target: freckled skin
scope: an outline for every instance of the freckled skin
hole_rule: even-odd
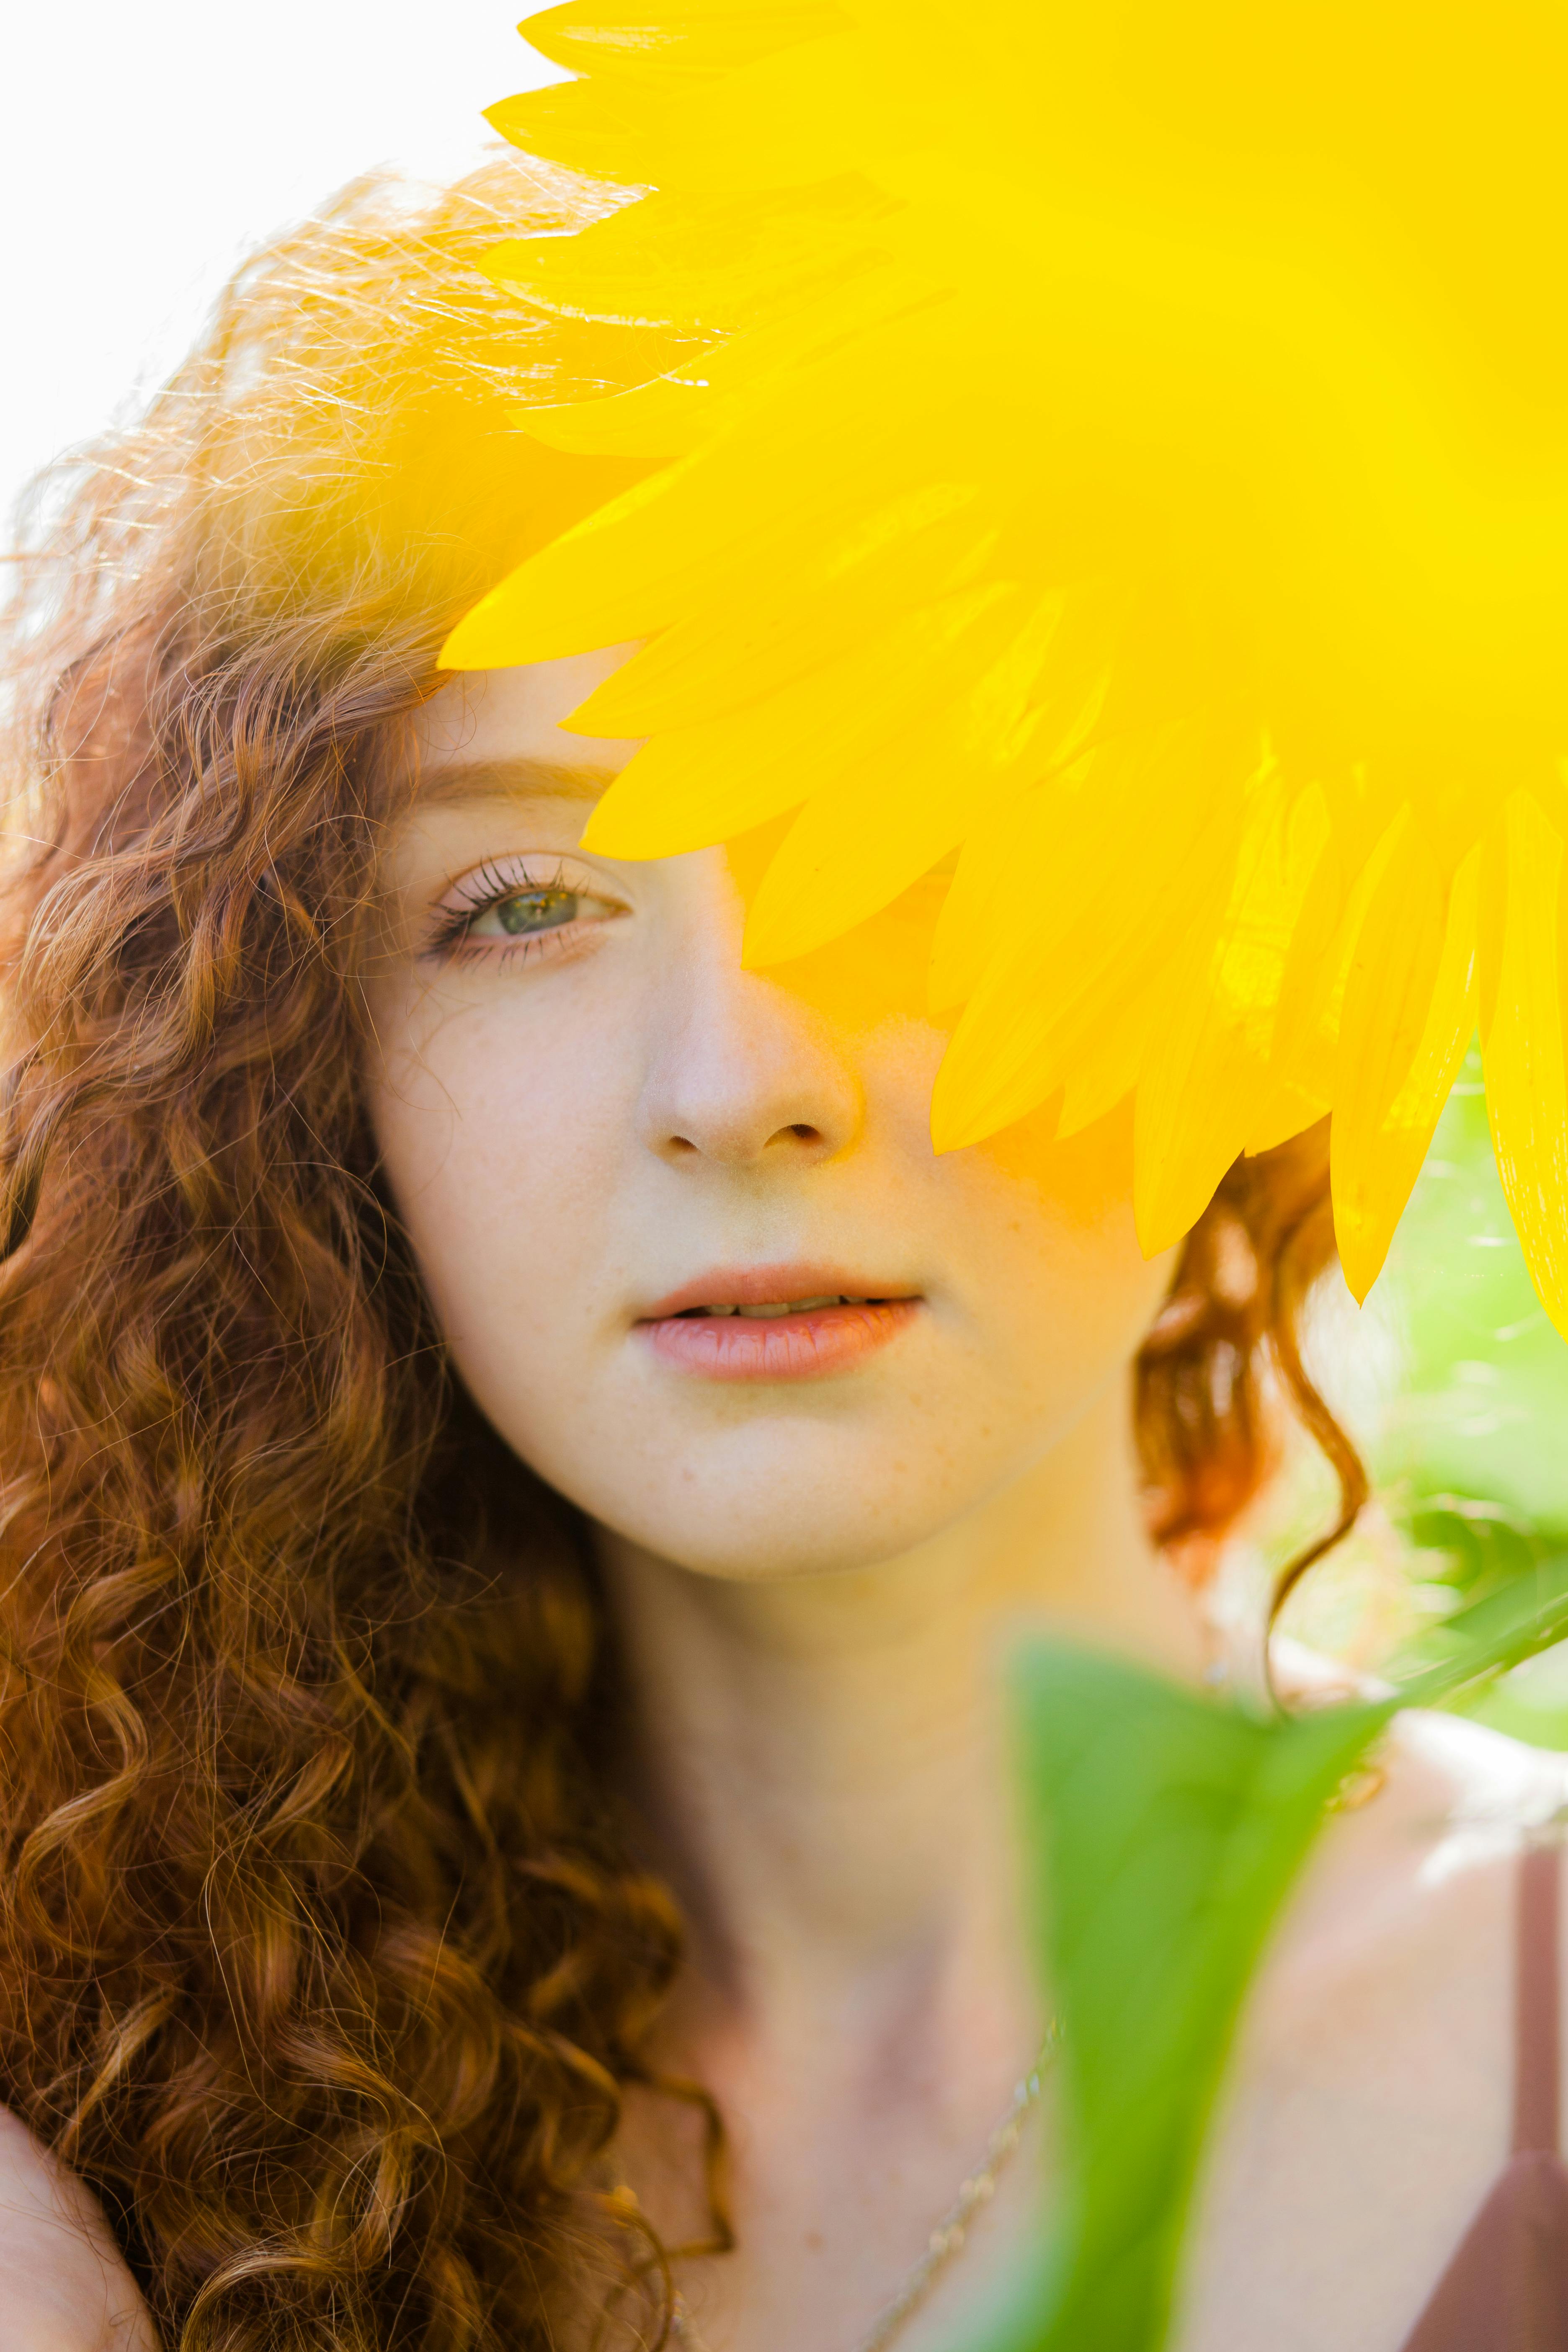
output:
[[[925,1878],[924,1840],[963,1933],[934,2113],[923,2057],[911,2106],[870,2078],[819,2027],[829,2002],[793,1960],[784,1969],[809,2022],[805,2045],[739,2033],[695,1883],[668,1857],[693,1931],[689,1962],[666,2021],[672,2071],[700,2077],[738,2118],[737,2216],[747,2252],[722,2274],[769,2352],[850,2339],[970,2163],[1039,2024],[998,1878],[1005,1810],[991,1775],[988,1611],[1036,1594],[1041,1531],[1058,1530],[1052,1570],[1140,1638],[1151,1613],[1188,1640],[1185,1603],[1161,1583],[1139,1522],[1126,1422],[1126,1370],[1169,1277],[1142,1257],[1131,1225],[1127,1122],[1055,1146],[1045,1117],[979,1148],[937,1158],[927,1117],[946,1031],[924,1009],[924,975],[941,886],[919,888],[851,939],[778,972],[742,970],[741,931],[766,841],[638,866],[584,856],[576,847],[595,785],[630,753],[561,730],[609,658],[467,680],[430,708],[426,751],[432,773],[479,761],[548,761],[567,790],[434,789],[389,847],[386,916],[363,980],[374,1039],[365,1081],[384,1165],[457,1370],[504,1439],[595,1523],[649,1719],[685,1754],[711,1748],[717,1785],[742,1803],[742,1845],[774,1894],[827,1864],[843,1883],[827,1913],[888,1903],[879,1868]],[[843,1268],[836,1291],[919,1296],[894,1339],[826,1376],[727,1385],[661,1362],[637,1328],[651,1306],[712,1268],[805,1263]],[[49,2228],[25,2298],[8,2289],[4,2352],[144,2352],[134,2285],[88,2224]],[[845,1707],[848,1737],[786,1717],[712,1653],[729,1602],[806,1608],[754,1650],[761,1675],[816,1685],[819,1646],[871,1680]],[[661,2110],[643,2136],[633,2101],[620,2155],[653,2213],[668,2187],[679,2240],[684,2143]],[[57,2180],[35,2142],[11,2123],[15,2195],[52,2211]],[[0,2269],[37,2233],[0,2211]],[[504,919],[474,883],[488,870],[510,882]],[[786,1947],[767,1920],[741,1930],[760,1952]],[[928,1780],[932,1758],[960,1765],[957,1793]],[[797,1948],[837,1968],[832,1934]],[[717,1720],[681,1725],[686,1702],[717,1707]],[[676,1796],[674,1815],[701,1819],[706,1801]],[[897,1718],[908,1714],[917,1735],[907,1764]],[[825,1834],[812,1786],[834,1811]]]
[[[392,849],[394,896],[366,985],[376,1040],[368,1083],[386,1166],[458,1370],[504,1437],[595,1521],[628,1667],[647,1825],[689,1927],[688,1960],[658,2029],[656,2064],[705,2084],[731,2126],[736,2251],[683,2272],[705,2337],[754,2352],[858,2341],[973,2162],[1041,2029],[1040,1990],[1019,1925],[994,1668],[997,1623],[1037,1606],[1194,1672],[1191,1613],[1142,1533],[1127,1429],[1127,1367],[1168,1275],[1141,1259],[1131,1228],[1126,1122],[1055,1146],[1044,1118],[946,1159],[931,1154],[925,1112],[944,1036],[921,995],[935,894],[921,890],[841,945],[781,972],[745,972],[739,942],[759,844],[637,867],[580,857],[581,797],[432,797]],[[1567,1768],[1451,1720],[1403,1718],[1377,1801],[1332,1824],[1250,2005],[1194,2250],[1179,2352],[1393,2352],[1502,2160],[1507,2143],[1512,1856],[1493,1844],[1435,1868],[1447,1815],[1461,1799],[1487,1824],[1562,1810]],[[880,1281],[920,1293],[920,1312],[894,1342],[828,1379],[723,1386],[660,1364],[637,1331],[648,1306],[713,1266],[832,1260],[868,1296]],[[151,2352],[144,2315],[92,2209],[14,2120],[0,2116],[0,2345],[5,2352]],[[432,710],[429,759],[584,759],[561,725],[606,662],[471,681]],[[1053,2157],[1045,2135],[1019,2156],[957,2267],[910,2330],[909,2352],[972,2340],[974,2314],[1037,2241]],[[432,961],[430,919],[478,868],[523,861],[532,890],[583,904],[537,956],[498,951]],[[615,2158],[672,2244],[703,2235],[696,2117],[632,2095]],[[630,748],[588,746],[601,770]]]
[[[0,2346],[4,2352],[156,2352],[156,2339],[150,2319],[95,2201],[70,2175],[54,2165],[18,2121],[0,2109],[0,2274],[5,2284],[0,2309]]]
[[[714,851],[638,864],[577,854],[584,807],[540,794],[430,805],[397,844],[386,951],[369,985],[379,1054],[371,1072],[374,1116],[390,1178],[462,1377],[502,1434],[550,1481],[602,1523],[668,1559],[726,1577],[772,1576],[857,1566],[918,1542],[1029,1469],[1124,1369],[1169,1277],[1165,1263],[1145,1264],[1132,1231],[1124,1131],[1055,1147],[1039,1120],[987,1147],[937,1157],[929,1142],[929,1095],[946,1034],[923,1011],[921,977],[938,893],[916,894],[855,940],[773,973],[741,968],[746,860]],[[922,1308],[895,1342],[841,1375],[738,1393],[658,1365],[631,1334],[649,1302],[707,1268],[819,1260],[921,1294]],[[464,870],[527,854],[549,861],[614,909],[521,962],[502,953],[440,966],[416,952],[428,905]],[[533,757],[617,764],[632,747],[594,744],[558,725],[613,656],[465,680],[433,723],[431,764]]]

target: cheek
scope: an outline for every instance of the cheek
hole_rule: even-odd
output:
[[[946,877],[933,875],[920,879],[889,905],[805,956],[765,966],[767,975],[835,1025],[861,1035],[890,1021],[934,1027],[944,1045],[952,1021],[931,1023],[928,981],[937,921],[947,889]],[[796,821],[795,811],[726,842],[723,853],[731,880],[749,918],[772,862]]]
[[[1020,1184],[1037,1200],[1043,1212],[1076,1229],[1093,1229],[1131,1219],[1134,1165],[1133,1105],[1130,1097],[1101,1118],[1069,1138],[1058,1139],[1054,1133],[1062,1104],[1059,1093],[1019,1121],[989,1139],[981,1150],[1005,1176]]]
[[[916,1139],[929,1136],[931,1087],[958,1014],[932,1014],[928,986],[933,944],[948,883],[942,876],[926,876],[879,913],[805,957],[768,967],[768,977],[835,1024],[863,1038],[890,1030],[921,1040],[895,1087],[903,1124]],[[980,1150],[1000,1171],[1026,1187],[1046,1214],[1082,1230],[1102,1224],[1132,1201],[1133,1129],[1131,1097],[1068,1139],[1055,1137],[1063,1100],[1059,1091],[1025,1118],[988,1139]],[[731,877],[748,908],[794,817],[791,814],[725,845]]]
[[[963,1198],[952,1223],[963,1251],[967,1290],[977,1300],[998,1353],[1043,1422],[1058,1427],[1125,1368],[1169,1288],[1177,1251],[1146,1260],[1138,1242],[1131,1208],[1131,1113],[1120,1111],[1063,1143],[1051,1137],[1058,1107],[1054,1104],[978,1146],[952,1156]]]
[[[1065,1145],[1050,1140],[1055,1106],[982,1146],[939,1158],[930,1149],[928,1108],[942,1034],[884,999],[856,1047],[870,1114],[861,1140],[784,1201],[755,1243],[806,1256],[875,1255],[889,1245],[931,1301],[918,1347],[878,1360],[865,1381],[802,1389],[766,1403],[680,1380],[654,1379],[626,1332],[626,1300],[646,1296],[652,1268],[672,1276],[735,1254],[724,1237],[724,1193],[666,1170],[637,1139],[644,1039],[628,1007],[581,992],[539,990],[538,1000],[445,1011],[427,998],[388,1010],[381,1034],[404,1039],[371,1083],[384,1162],[458,1374],[509,1444],[594,1517],[669,1558],[735,1577],[847,1566],[922,1539],[1037,1461],[1123,1370],[1169,1280],[1165,1263],[1145,1264],[1132,1233],[1130,1120],[1116,1116]],[[897,965],[900,990],[911,984],[912,958]]]
[[[414,1245],[438,1323],[469,1385],[486,1388],[502,1364],[510,1380],[529,1379],[535,1359],[562,1360],[562,1340],[589,1315],[591,1297],[604,1281],[635,1109],[635,1072],[623,1024],[558,1006],[553,1021],[506,1003],[446,1011],[422,998],[382,1033],[405,1038],[371,1075],[371,1109],[386,1177]]]

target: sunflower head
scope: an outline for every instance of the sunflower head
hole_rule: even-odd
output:
[[[601,397],[523,413],[521,428],[559,447],[635,460],[644,478],[502,582],[455,632],[453,667],[521,662],[635,637],[643,648],[577,715],[585,731],[648,739],[595,815],[591,839],[615,855],[658,856],[791,818],[752,903],[746,953],[759,964],[799,956],[853,927],[948,861],[929,985],[954,1023],[932,1109],[938,1148],[967,1145],[1048,1103],[1064,1135],[1134,1098],[1139,1225],[1152,1250],[1193,1223],[1228,1163],[1332,1112],[1336,1229],[1352,1288],[1373,1279],[1460,1058],[1479,1024],[1500,1170],[1542,1296],[1568,1329],[1562,871],[1568,828],[1568,179],[1559,164],[1568,96],[1568,15],[1541,0],[1420,10],[1404,0],[1075,6],[1029,0],[573,0],[524,29],[579,79],[493,110],[518,144],[623,193],[582,233],[503,247],[491,266],[564,321],[598,323],[611,385]]]

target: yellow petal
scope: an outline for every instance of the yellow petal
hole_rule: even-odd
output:
[[[546,446],[576,454],[643,456],[666,460],[693,449],[710,427],[705,383],[669,374],[606,399],[559,406],[542,406],[519,411],[519,426]]]
[[[852,784],[808,802],[784,841],[757,893],[746,929],[743,960],[750,968],[763,967],[808,954],[889,904],[954,847],[963,832],[966,811],[955,790],[952,751],[907,736],[880,749]]]
[[[1255,1131],[1267,1105],[1279,1099],[1270,1057],[1289,943],[1325,845],[1327,827],[1315,797],[1293,794],[1271,753],[1264,751],[1239,797],[1240,843],[1228,887],[1205,913],[1202,888],[1193,890],[1193,914],[1184,948],[1165,978],[1138,1089],[1134,1206],[1142,1244],[1151,1256],[1181,1237],[1201,1215],[1220,1179]],[[1215,882],[1225,884],[1224,862],[1216,856],[1209,860]],[[1238,744],[1230,754],[1239,766],[1245,751]]]
[[[1063,1088],[1063,1099],[1055,1131],[1058,1139],[1066,1141],[1096,1123],[1132,1093],[1147,1056],[1158,1011],[1155,991],[1147,988],[1111,1010],[1100,1031],[1085,1041]]]
[[[1241,1152],[1268,1087],[1267,1066],[1215,1003],[1211,983],[1215,945],[1202,918],[1185,943],[1185,952],[1173,957],[1163,975],[1157,1016],[1148,1041],[1135,1106],[1134,1213],[1141,1246],[1150,1258],[1180,1239],[1200,1217],[1226,1171]]]
[[[914,606],[941,601],[986,544],[986,518],[972,514],[975,492],[967,485],[939,485],[905,507],[866,519],[848,541],[826,541],[816,593],[806,599],[793,578],[785,588],[708,604],[698,616],[675,623],[603,685],[573,715],[571,724],[583,731],[618,738],[686,725],[744,708],[816,671],[833,671]],[[884,644],[870,652],[868,666],[899,661],[898,646]]]
[[[1568,1232],[1560,1161],[1556,897],[1520,860],[1567,839],[1568,307],[1550,299],[1568,231],[1560,129],[1568,100],[1568,20],[1553,0],[1436,13],[1415,0],[1280,0],[1237,40],[1230,5],[999,0],[973,28],[938,0],[572,0],[540,21],[540,41],[587,79],[502,108],[501,127],[575,170],[615,178],[584,192],[581,235],[519,239],[494,261],[554,323],[536,430],[614,467],[684,456],[533,559],[453,634],[447,661],[488,667],[641,638],[647,646],[578,714],[585,725],[652,736],[595,822],[649,855],[805,808],[758,895],[752,950],[797,948],[850,922],[945,842],[961,845],[931,958],[931,1002],[961,1011],[932,1106],[936,1134],[970,1140],[1062,1091],[1069,1125],[1133,1085],[1144,1239],[1194,1213],[1225,1153],[1279,1139],[1331,1104],[1346,1258],[1358,1287],[1371,1278],[1467,1014],[1463,892],[1476,887],[1480,1024],[1507,1184],[1545,1293]],[[924,673],[909,656],[909,618],[971,588],[1060,614],[1052,655],[953,634]],[[1279,801],[1268,820],[1236,772],[1191,757],[1185,733],[1219,710],[1276,758]],[[888,526],[957,492],[962,528]],[[1076,690],[1066,620],[1088,613]]]
[[[597,854],[621,858],[656,858],[709,846],[759,826],[797,806],[810,790],[809,732],[799,725],[770,727],[771,705],[749,738],[727,718],[699,727],[664,731],[636,753],[595,806],[582,836],[583,846]]]
[[[568,4],[528,16],[519,27],[525,39],[543,56],[577,72],[617,71],[637,77],[710,76],[793,43],[842,31],[846,19],[830,0],[751,0],[740,9],[725,0],[683,0],[669,12],[604,0],[570,0]]]
[[[903,730],[920,720],[923,697],[940,706],[975,631],[990,615],[1005,633],[1017,601],[1012,591],[992,583],[909,616],[886,634],[880,664],[870,670],[853,654],[830,668],[799,678],[741,712],[688,729],[667,729],[633,759],[596,809],[584,835],[584,845],[618,857],[666,856],[724,840],[849,779],[871,761],[879,779],[898,756]],[[844,927],[835,917],[819,936]]]
[[[1429,841],[1423,839],[1407,808],[1367,907],[1351,962],[1341,1026],[1331,1145],[1335,1229],[1345,1279],[1359,1301],[1375,1280],[1472,1033],[1474,1019],[1474,944],[1479,849],[1466,861],[1451,887],[1446,887]]]
[[[1229,876],[1225,844],[1236,778],[1226,774],[1209,731],[1189,726],[1100,746],[1020,803],[1016,838],[992,908],[995,943],[955,1030],[932,1094],[932,1132],[939,1150],[973,1142],[1025,1114],[1065,1083],[1117,1009],[1163,982],[1163,966],[1213,890],[1215,866]]]
[[[1564,1068],[1563,881],[1563,839],[1533,796],[1521,791],[1510,795],[1504,813],[1504,873],[1506,901],[1493,990],[1494,1008],[1483,1052],[1489,1111],[1500,1178],[1535,1286],[1556,1327],[1568,1338],[1568,1265],[1563,1205],[1568,1197],[1568,1076]]]

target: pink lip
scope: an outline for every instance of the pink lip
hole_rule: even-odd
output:
[[[635,1327],[664,1364],[711,1380],[773,1381],[817,1378],[847,1369],[889,1343],[913,1318],[921,1304],[918,1296],[833,1269],[789,1265],[715,1272],[700,1277],[654,1305]],[[838,1293],[867,1303],[832,1306],[766,1319],[706,1317],[689,1311],[709,1305],[746,1306]]]

